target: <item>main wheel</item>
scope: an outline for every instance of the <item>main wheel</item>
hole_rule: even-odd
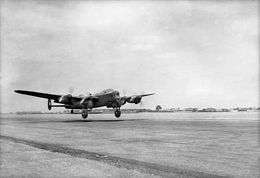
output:
[[[82,113],[82,118],[86,119],[88,116],[88,111],[87,110],[83,110]]]
[[[117,111],[116,109],[114,115],[115,113],[115,117],[119,118],[121,115],[121,111],[117,109]]]

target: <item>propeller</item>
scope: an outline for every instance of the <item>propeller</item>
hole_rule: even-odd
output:
[[[127,91],[128,90],[124,89],[122,91],[123,96],[121,96],[121,99],[124,101],[122,101],[125,105],[126,101],[130,98],[127,96]]]
[[[141,109],[144,105],[144,100],[142,99],[141,98],[140,105],[139,105]],[[142,95],[146,93],[144,91],[140,93],[142,94]]]
[[[74,91],[74,87],[70,86],[68,90],[68,92],[72,97],[72,95]],[[72,114],[74,112],[72,108],[71,113]]]
[[[74,87],[71,86],[70,88],[69,86],[68,93],[72,95],[74,91]]]
[[[123,88],[122,93],[125,97],[127,92],[125,89],[124,90]]]
[[[91,93],[90,92],[86,92],[86,94],[82,94],[82,93],[78,95],[78,96],[82,98],[86,97],[91,96]]]
[[[86,96],[91,96],[92,94],[90,92],[86,92]]]

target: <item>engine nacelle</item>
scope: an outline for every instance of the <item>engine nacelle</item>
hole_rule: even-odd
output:
[[[52,106],[51,105],[51,101],[52,100],[48,99],[48,110],[51,110]]]
[[[87,103],[87,108],[92,109],[94,106],[94,104],[92,100],[88,100]]]
[[[82,107],[85,108],[92,109],[94,106],[94,104],[92,100],[87,97],[86,97],[82,99],[80,103],[80,105],[84,106]]]
[[[133,97],[132,97],[126,101],[129,103],[133,103],[137,104],[141,102],[142,97],[140,96],[135,96]]]
[[[71,103],[72,95],[70,94],[66,95],[62,95],[59,99],[59,102],[65,104],[70,104]]]
[[[127,102],[128,98],[126,97],[120,97],[116,100],[117,102],[116,103],[119,107],[123,105]]]

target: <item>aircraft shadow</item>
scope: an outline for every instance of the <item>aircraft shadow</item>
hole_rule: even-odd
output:
[[[84,120],[78,119],[76,120],[39,120],[29,121],[25,121],[23,122],[30,123],[37,123],[35,124],[40,123],[82,123],[97,122],[116,122],[131,121],[138,121],[135,119],[126,119],[128,120],[120,119],[121,120],[117,119],[111,119],[107,120],[109,119],[103,120],[105,119],[101,120]],[[137,120],[141,120],[143,119],[139,119]]]
[[[116,122],[127,121],[129,120],[82,120],[78,119],[80,120],[64,120],[59,122],[62,122],[67,123],[82,122]]]

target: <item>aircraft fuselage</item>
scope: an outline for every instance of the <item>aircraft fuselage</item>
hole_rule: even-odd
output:
[[[110,90],[112,91],[104,91],[93,95],[93,97],[97,98],[96,100],[92,100],[84,101],[85,102],[91,102],[91,106],[87,105],[89,104],[83,105],[82,106],[82,101],[77,101],[73,100],[69,103],[67,102],[57,101],[53,101],[56,103],[64,104],[66,109],[90,109],[99,107],[103,107],[105,106],[109,108],[111,107],[112,108],[117,107],[117,103],[116,98],[117,97],[119,96],[119,92],[115,90]],[[85,98],[83,96],[82,100]]]

